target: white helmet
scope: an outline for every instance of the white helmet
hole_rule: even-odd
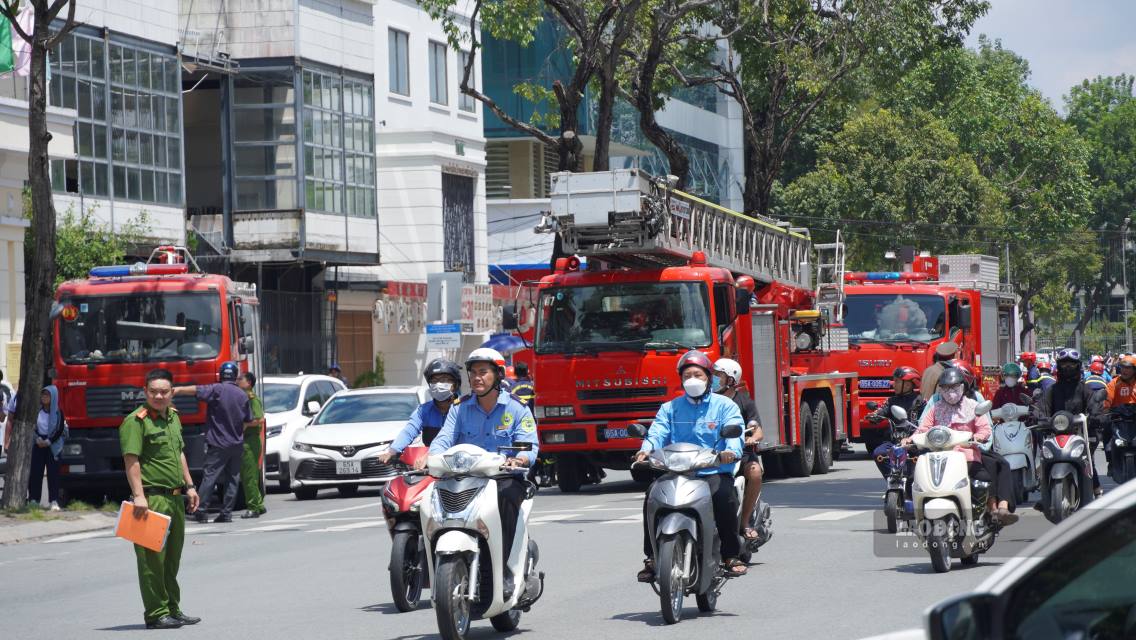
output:
[[[467,370],[475,363],[484,362],[492,364],[496,366],[501,377],[503,378],[506,364],[505,358],[497,350],[483,347],[473,350],[466,359],[464,365]]]
[[[726,374],[727,378],[732,378],[735,384],[740,383],[742,378],[742,369],[740,364],[733,359],[725,358],[721,358],[714,362],[713,368],[714,372]]]

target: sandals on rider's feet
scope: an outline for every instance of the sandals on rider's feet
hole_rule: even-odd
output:
[[[1003,526],[1007,526],[1016,523],[1019,519],[1018,515],[1007,510],[1009,509],[1001,508],[994,513],[996,520]]]
[[[726,561],[725,564],[726,573],[728,577],[737,577],[746,575],[748,571],[747,565],[738,558],[733,558]]]
[[[637,575],[637,579],[639,582],[648,583],[654,582],[655,578],[655,572],[652,560],[644,560],[644,567]]]
[[[748,527],[744,529],[743,535],[747,541],[757,540],[760,535],[757,529]]]

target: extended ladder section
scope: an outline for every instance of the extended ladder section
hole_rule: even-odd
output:
[[[812,244],[808,236],[788,229],[772,220],[747,216],[675,189],[636,169],[581,173],[561,172],[552,174],[551,220],[537,229],[559,233],[566,252],[623,265],[653,268],[686,264],[697,250],[703,252],[708,264],[768,282],[776,281],[803,289],[810,289]]]
[[[819,243],[815,245],[818,254],[816,299],[818,309],[827,316],[829,321],[838,324],[843,322],[844,285],[845,281],[845,261],[846,251],[839,229],[833,243]]]

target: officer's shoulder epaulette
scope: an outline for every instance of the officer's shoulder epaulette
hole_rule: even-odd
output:
[[[146,406],[143,406],[138,409],[132,414],[134,417],[145,420],[148,416],[148,410]]]
[[[178,409],[171,402],[171,404],[168,409],[171,412],[175,414],[179,413]]]
[[[455,399],[453,404],[457,405],[470,399],[472,396],[471,394],[467,394],[465,395],[458,397],[460,398]]]

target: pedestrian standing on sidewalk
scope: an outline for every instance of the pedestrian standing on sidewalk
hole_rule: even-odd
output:
[[[11,401],[14,396],[14,391],[9,383],[3,379],[3,372],[0,370],[0,455],[9,448],[10,434],[8,408]]]
[[[166,368],[149,371],[144,389],[146,404],[128,415],[119,428],[120,444],[124,459],[124,466],[133,498],[133,514],[141,518],[149,510],[171,517],[171,521],[164,547],[161,551],[153,551],[135,544],[139,585],[144,606],[144,620],[148,629],[171,629],[200,622],[200,618],[185,615],[180,606],[180,590],[177,580],[184,540],[186,506],[182,496],[188,496],[188,508],[191,513],[198,509],[199,497],[194,487],[185,456],[181,424],[176,410],[172,405],[172,375]]]
[[[221,383],[217,384],[173,387],[174,395],[195,395],[197,399],[207,403],[205,438],[206,442],[206,454],[204,464],[204,474],[201,487],[202,503],[194,518],[199,523],[207,522],[207,512],[217,486],[220,482],[224,487],[224,494],[220,512],[213,522],[218,523],[232,522],[231,512],[235,504],[240,476],[241,461],[244,449],[244,429],[254,425],[251,413],[248,394],[237,385],[239,370],[234,362],[226,362],[221,366],[219,375]]]
[[[260,485],[261,475],[259,462],[262,450],[261,436],[264,425],[264,412],[262,400],[255,395],[256,375],[252,372],[247,372],[240,377],[239,385],[248,395],[251,415],[255,425],[244,429],[244,444],[241,468],[241,483],[243,487],[247,508],[242,518],[257,518],[266,511]]]
[[[32,450],[28,491],[28,499],[30,503],[37,505],[41,503],[43,478],[46,471],[49,496],[49,510],[60,511],[59,501],[59,484],[60,458],[67,430],[65,419],[59,407],[57,388],[53,385],[45,386],[40,396],[41,410],[37,416],[35,436],[35,446]]]

